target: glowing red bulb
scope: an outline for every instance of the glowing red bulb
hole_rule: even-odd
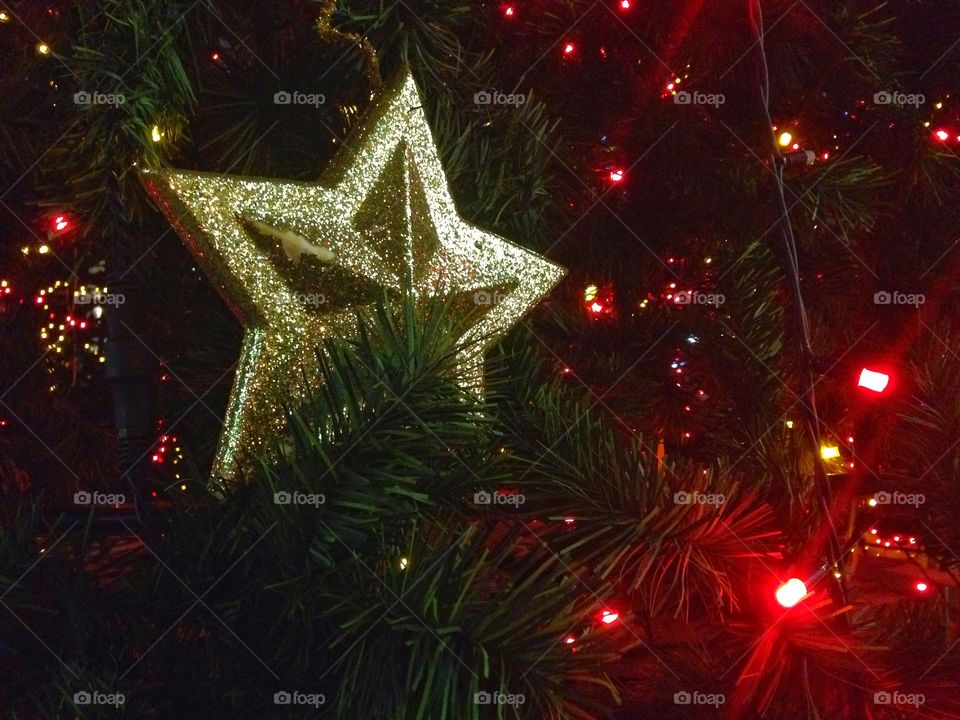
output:
[[[70,224],[68,220],[65,215],[58,215],[53,218],[53,224],[54,228],[57,232],[61,232],[67,229]]]
[[[572,55],[576,51],[576,46],[571,42],[569,42],[564,45],[563,49],[563,53],[568,56]]]
[[[211,55],[211,60],[215,62],[219,61],[221,57],[219,53],[214,51]]]
[[[620,0],[619,5],[622,10],[629,10],[632,6],[631,0]]]
[[[576,640],[577,639],[573,636],[567,636],[564,641],[567,645],[573,644]]]
[[[597,314],[603,312],[604,308],[602,304],[598,302],[593,302],[590,306],[591,311]]]
[[[922,581],[917,581],[914,586],[917,591],[921,593],[926,592],[929,588],[928,584]]]
[[[513,18],[516,12],[514,6],[510,5],[505,5],[502,10],[504,17],[509,18]]]
[[[795,606],[807,595],[807,589],[805,583],[798,578],[791,578],[777,588],[775,595],[777,602],[782,606],[788,608]]]
[[[601,621],[605,624],[611,624],[616,621],[619,617],[619,613],[614,611],[608,610],[603,610],[601,616]]]
[[[609,177],[611,182],[618,183],[623,180],[624,176],[624,170],[618,168],[610,172]]]
[[[940,129],[935,132],[935,136],[941,141],[945,141],[949,139],[950,135],[946,130]]]
[[[877,393],[881,393],[888,387],[890,376],[884,373],[873,371],[867,368],[863,368],[859,377],[858,386],[872,391]]]

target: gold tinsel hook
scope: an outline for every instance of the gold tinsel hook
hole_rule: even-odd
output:
[[[367,38],[355,33],[342,31],[335,28],[332,23],[332,19],[337,7],[337,0],[324,0],[321,6],[321,12],[317,22],[317,30],[322,39],[329,42],[353,45],[357,47],[365,57],[365,73],[372,93],[378,90],[382,84],[382,79],[380,69],[380,59],[374,46]]]

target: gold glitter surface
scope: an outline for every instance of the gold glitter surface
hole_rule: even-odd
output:
[[[386,292],[396,294],[411,290],[417,298],[464,296],[488,309],[463,338],[474,347],[460,354],[459,376],[466,387],[482,383],[482,354],[563,278],[564,270],[540,256],[461,220],[455,208],[414,80],[406,69],[382,91],[359,127],[315,184],[165,170],[144,171],[141,178],[158,207],[163,211],[246,329],[236,376],[212,473],[214,481],[230,481],[259,454],[266,455],[285,434],[284,404],[296,404],[317,381],[316,349],[327,337],[351,337],[355,332],[356,312]],[[279,232],[290,231],[334,253],[330,263],[304,253],[296,263],[285,256],[281,241],[252,227],[255,220]]]

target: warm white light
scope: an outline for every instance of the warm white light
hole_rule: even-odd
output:
[[[805,583],[801,580],[797,578],[791,578],[779,586],[775,594],[777,602],[784,607],[792,607],[798,604],[807,594],[807,589]]]

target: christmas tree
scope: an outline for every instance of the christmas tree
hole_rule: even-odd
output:
[[[347,0],[248,2],[54,1],[1,4],[0,317],[5,349],[0,367],[0,708],[6,718],[373,718],[851,718],[948,717],[959,712],[956,570],[960,569],[960,353],[956,200],[960,191],[960,8],[933,2],[747,0],[741,3],[538,0],[497,3]]]

